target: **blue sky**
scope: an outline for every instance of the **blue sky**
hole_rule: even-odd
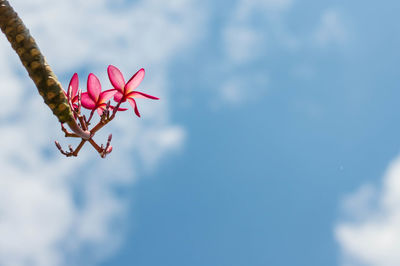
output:
[[[340,218],[340,199],[366,182],[378,184],[387,164],[398,152],[398,127],[395,122],[400,117],[396,113],[399,97],[397,81],[398,43],[395,19],[396,2],[385,6],[370,3],[301,1],[296,3],[275,21],[270,22],[267,15],[261,11],[253,17],[249,27],[267,39],[256,56],[249,61],[231,66],[221,45],[220,35],[235,6],[228,7],[228,2],[216,4],[209,32],[196,48],[183,55],[170,71],[176,86],[173,91],[179,101],[189,100],[191,105],[173,106],[173,117],[187,128],[188,140],[181,155],[164,163],[152,177],[141,180],[135,187],[132,215],[135,225],[130,234],[130,241],[106,265],[336,265],[343,263],[333,229]],[[238,103],[219,103],[212,109],[214,101],[218,101],[218,90],[222,80],[238,76],[242,81],[239,94],[244,98]],[[327,25],[320,44],[312,36],[324,22],[324,16],[333,17],[331,27]],[[278,34],[286,34],[296,42],[295,47],[282,47]],[[254,79],[260,76],[268,77],[268,85],[262,88]]]
[[[0,224],[0,232],[15,232],[0,244],[0,263],[21,265],[31,260],[38,265],[110,265],[255,265],[400,265],[399,223],[400,167],[398,152],[400,129],[398,70],[400,40],[396,18],[400,3],[393,1],[382,3],[358,1],[273,0],[203,1],[106,1],[60,1],[56,4],[48,0],[41,0],[39,11],[35,1],[15,1],[15,5],[61,80],[66,84],[74,72],[79,72],[82,88],[88,73],[94,71],[106,85],[106,65],[113,64],[119,66],[127,79],[140,67],[146,67],[146,78],[138,90],[162,97],[160,102],[138,101],[143,118],[137,119],[128,110],[99,139],[113,132],[114,152],[105,160],[101,160],[87,147],[78,160],[61,158],[52,147],[52,139],[59,138],[66,144],[56,122],[42,103],[4,38],[0,39],[0,53],[9,60],[0,64],[4,84],[17,88],[0,92],[10,100],[0,111],[1,138],[7,143],[22,142],[19,146],[6,145],[0,153],[4,175],[1,201],[11,204],[0,204],[0,213],[5,213]],[[23,92],[29,95],[28,110],[41,110],[35,122],[16,108]],[[33,208],[42,208],[44,213],[26,212]],[[33,139],[25,136],[28,130],[34,130]]]

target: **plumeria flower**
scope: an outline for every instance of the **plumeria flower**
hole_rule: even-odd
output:
[[[87,92],[81,94],[81,103],[83,107],[92,111],[96,110],[99,115],[101,116],[107,105],[107,101],[115,95],[116,91],[115,89],[107,90],[101,93],[101,85],[98,79],[94,74],[90,73],[88,77],[87,86]]]
[[[114,96],[114,100],[117,102],[123,102],[128,101],[133,108],[137,116],[140,117],[140,114],[138,110],[136,102],[134,98],[146,98],[151,99],[158,100],[159,98],[140,92],[134,90],[139,86],[139,85],[143,79],[146,71],[142,68],[133,75],[130,80],[126,84],[122,74],[119,69],[114,66],[109,65],[107,70],[110,81],[113,86],[117,91]]]
[[[67,92],[63,91],[66,96],[68,100],[68,102],[71,102],[73,106],[71,107],[75,108],[78,108],[77,101],[78,103],[78,97],[77,93],[79,85],[79,81],[77,73],[76,74],[75,72],[70,81]],[[70,98],[71,96],[71,100]]]

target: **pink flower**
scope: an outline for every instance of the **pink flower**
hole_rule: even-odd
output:
[[[134,90],[139,86],[139,85],[143,79],[146,71],[142,68],[133,75],[130,80],[126,84],[122,74],[119,69],[114,66],[109,65],[107,70],[110,81],[113,86],[117,91],[114,96],[114,100],[117,102],[123,102],[128,101],[133,108],[137,116],[140,117],[140,114],[138,110],[136,102],[133,98],[146,98],[151,99],[158,100],[159,98],[140,92]]]
[[[90,73],[88,77],[87,86],[87,92],[81,94],[81,103],[84,108],[91,110],[97,110],[98,115],[101,115],[105,109],[108,100],[113,97],[116,92],[116,89],[107,90],[101,93],[101,85],[98,79],[94,74]]]
[[[67,92],[64,91],[64,93],[69,101],[71,101],[73,108],[77,108],[78,107],[77,103],[78,101],[78,97],[77,93],[79,85],[79,81],[77,73],[76,74],[75,72],[70,81]],[[71,100],[70,98],[71,95]]]

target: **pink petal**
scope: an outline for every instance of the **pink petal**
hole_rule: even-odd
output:
[[[127,108],[123,108],[119,107],[118,110],[119,111],[127,111],[128,109]],[[110,109],[113,110],[115,109],[115,106],[110,105]]]
[[[117,90],[115,89],[110,89],[112,90],[107,90],[101,93],[99,99],[99,103],[104,103],[106,102],[114,96],[115,93],[116,95]]]
[[[135,112],[138,117],[140,117],[140,114],[137,107],[136,101],[132,98],[129,98],[127,99],[130,104],[134,109]]]
[[[103,113],[103,110],[106,108],[97,108],[97,112],[100,117]]]
[[[140,92],[136,91],[134,91],[130,92],[127,96],[127,97],[136,98],[146,98],[150,99],[159,100],[159,98],[154,96],[150,95]]]
[[[96,76],[94,74],[90,73],[88,77],[87,85],[87,89],[89,94],[93,101],[97,103],[101,92],[101,86],[100,82]]]
[[[84,108],[92,110],[96,107],[96,104],[92,99],[87,92],[83,93],[82,92],[81,99],[81,103]]]
[[[114,95],[114,101],[119,102],[120,102],[123,97],[123,94],[121,92],[117,91]]]
[[[67,98],[69,95],[71,89],[71,96],[73,99],[76,94],[79,86],[79,81],[77,73],[74,73],[74,74],[71,79],[68,87],[67,94]]]
[[[122,74],[119,69],[114,66],[110,65],[109,65],[107,70],[110,81],[114,88],[119,90],[119,91],[123,92],[125,84],[125,82]]]
[[[73,98],[71,102],[73,103],[77,103],[78,101],[78,95],[77,95],[74,97]]]
[[[108,105],[105,103],[100,103],[102,104],[97,104],[97,108],[103,108],[101,109],[105,110],[105,107]]]
[[[145,73],[145,71],[142,67],[140,70],[135,73],[125,86],[125,92],[126,94],[136,89],[142,81],[144,79]]]
[[[110,147],[109,145],[107,149],[106,150],[107,155],[108,154],[112,152],[113,147],[110,145]]]

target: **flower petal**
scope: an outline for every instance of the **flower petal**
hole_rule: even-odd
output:
[[[107,90],[101,93],[99,99],[99,103],[104,103],[106,102],[114,96],[115,93],[116,95],[117,90],[115,89],[109,89],[111,90]]]
[[[140,115],[139,111],[137,107],[136,101],[132,98],[129,98],[127,99],[130,104],[133,108],[137,116],[140,117]]]
[[[69,95],[71,89],[71,97],[74,98],[76,96],[79,85],[79,83],[78,74],[76,73],[75,72],[71,79],[68,87],[67,94],[67,98]]]
[[[106,108],[97,108],[97,112],[100,117],[103,113],[103,110]]]
[[[105,152],[108,154],[112,152],[113,148],[111,145],[109,145]]]
[[[92,99],[87,92],[83,93],[82,92],[81,99],[81,103],[83,107],[87,109],[92,110],[96,107],[96,104]]]
[[[96,76],[94,74],[90,73],[88,77],[87,86],[87,90],[89,94],[93,101],[97,103],[99,96],[101,92],[101,86],[100,82]]]
[[[75,97],[74,96],[71,102],[73,103],[77,103],[79,98],[77,94]]]
[[[127,111],[128,109],[129,108],[124,108],[120,107],[119,106],[118,111]],[[113,110],[115,109],[115,106],[110,105],[110,109]]]
[[[132,91],[136,89],[142,81],[144,78],[145,74],[145,70],[142,68],[134,74],[125,86],[125,94],[127,94]]]
[[[136,91],[134,91],[130,92],[127,96],[127,97],[134,98],[146,98],[150,99],[159,100],[159,98],[151,95]]]
[[[110,81],[114,88],[119,90],[119,91],[123,92],[125,84],[125,81],[122,74],[119,69],[114,66],[110,65],[109,65],[107,70]]]
[[[114,95],[114,101],[119,102],[120,102],[123,97],[123,94],[121,92],[117,91]]]

